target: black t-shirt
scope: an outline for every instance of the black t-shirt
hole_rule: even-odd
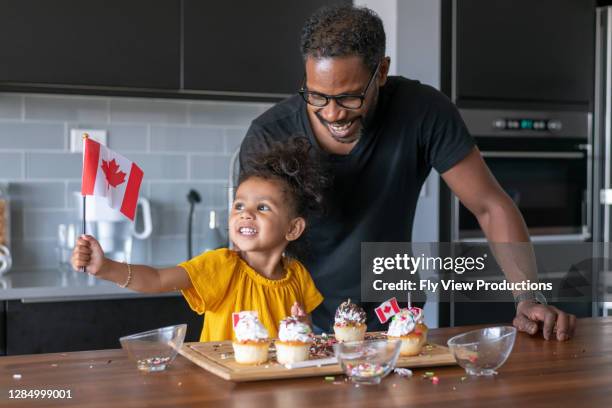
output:
[[[332,173],[333,186],[326,197],[327,214],[320,220],[310,220],[305,235],[308,245],[308,253],[302,260],[312,275],[316,286],[326,299],[313,313],[313,322],[325,331],[332,326],[335,311],[339,304],[348,298],[360,302],[360,251],[362,242],[411,242],[413,220],[420,190],[432,167],[442,173],[454,166],[473,149],[474,143],[456,108],[448,98],[433,88],[402,77],[389,77],[385,85],[381,88],[374,118],[356,145],[348,155],[338,155],[321,152]],[[310,126],[305,103],[298,94],[277,104],[253,121],[241,146],[240,163],[244,166],[249,155],[267,148],[274,141],[284,141],[291,137],[307,137],[316,149],[321,150]],[[368,313],[369,330],[380,329],[372,309],[376,305],[362,304]]]

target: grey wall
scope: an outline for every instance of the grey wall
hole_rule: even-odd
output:
[[[399,75],[418,80],[439,89],[440,85],[440,29],[440,0],[399,0],[397,4],[397,71]],[[413,230],[413,242],[437,242],[439,238],[439,175],[433,171],[424,185],[417,207]]]
[[[226,211],[227,171],[231,154],[238,146],[251,120],[268,108],[270,104],[146,99],[138,98],[68,96],[0,93],[0,183],[8,182],[11,201],[11,248],[14,259],[14,270],[49,269],[57,264],[55,249],[58,224],[76,221],[76,211],[71,192],[80,190],[82,153],[69,153],[69,133],[72,128],[106,129],[108,133],[108,147],[141,165],[145,174],[141,195],[150,199],[153,207],[154,232],[150,239],[135,243],[133,261],[161,265],[174,264],[186,258],[186,236],[188,205],[185,197],[190,188],[197,189],[204,201],[196,207],[195,251],[217,245],[222,238],[207,229],[209,209],[223,212],[218,224],[226,235]]]
[[[415,79],[439,89],[441,68],[440,59],[441,50],[440,43],[440,0],[398,0],[397,5],[397,73],[408,78]],[[433,170],[423,188],[417,206],[413,229],[413,242],[439,242],[439,190],[440,176]],[[434,301],[428,301],[425,306],[425,322],[430,327],[438,327],[439,304]]]

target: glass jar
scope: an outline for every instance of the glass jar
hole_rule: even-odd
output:
[[[12,264],[12,260],[9,248],[10,238],[10,202],[8,192],[8,186],[0,184],[0,275],[9,270]]]

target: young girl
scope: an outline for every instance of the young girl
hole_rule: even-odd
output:
[[[279,321],[290,315],[306,316],[323,301],[323,297],[315,286],[308,272],[300,262],[283,254],[297,244],[307,225],[306,218],[320,207],[325,180],[317,163],[309,156],[310,144],[304,138],[296,138],[290,143],[274,146],[266,153],[252,159],[241,175],[229,219],[229,237],[236,247],[236,251],[225,248],[206,252],[174,267],[159,269],[150,266],[124,264],[106,258],[98,242],[91,236],[84,235],[79,238],[72,255],[72,264],[75,270],[85,266],[88,273],[140,292],[154,293],[180,290],[193,310],[205,316],[200,341],[216,341],[233,339],[232,313],[247,310],[255,310],[271,336],[276,338]]]

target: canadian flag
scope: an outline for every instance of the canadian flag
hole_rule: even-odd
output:
[[[116,209],[133,221],[135,214],[138,199],[139,191],[144,174],[142,170],[133,162],[93,140],[86,138],[84,142],[84,156],[82,178],[82,195],[90,195],[106,197],[111,208]]]
[[[395,297],[394,297],[384,302],[374,310],[380,322],[383,323],[387,322],[391,317],[400,312],[400,308],[397,301]]]
[[[233,327],[236,327],[240,319],[244,318],[245,316],[250,315],[255,317],[259,316],[257,311],[242,311],[240,312],[233,312],[232,315],[232,321]]]

